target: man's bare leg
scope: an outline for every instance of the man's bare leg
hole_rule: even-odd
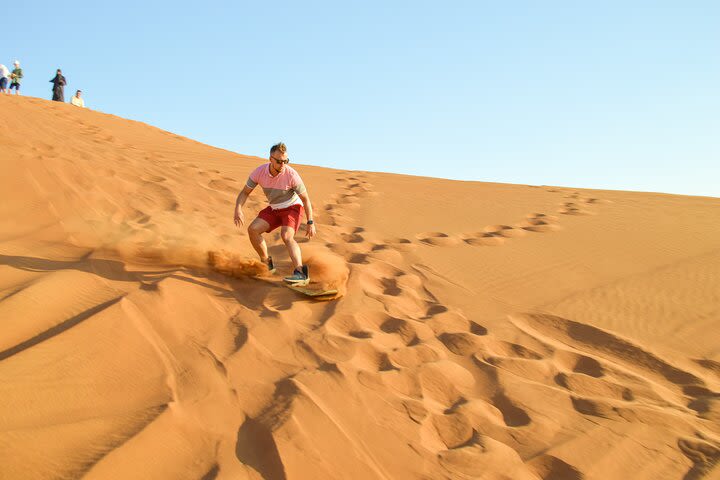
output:
[[[268,222],[257,217],[248,227],[248,233],[251,243],[263,262],[267,261],[268,257],[267,245],[262,235],[264,233],[268,230],[270,226]]]
[[[287,248],[291,259],[293,263],[294,269],[299,269],[302,265],[302,255],[301,250],[298,244],[294,239],[295,231],[294,227],[284,226],[281,229],[281,237]]]

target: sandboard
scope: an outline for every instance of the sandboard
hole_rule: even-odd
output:
[[[288,288],[295,291],[314,298],[319,300],[322,299],[331,299],[335,297],[338,293],[338,289],[322,289],[314,288],[308,285],[304,286],[297,286],[283,281],[282,283]]]
[[[251,277],[260,281],[274,285],[281,285],[303,295],[310,297],[315,300],[332,300],[338,297],[338,289],[325,289],[311,283],[307,285],[301,286],[290,284],[282,280],[266,276]]]

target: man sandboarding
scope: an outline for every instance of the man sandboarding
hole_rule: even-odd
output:
[[[238,227],[245,224],[242,208],[249,196],[257,185],[261,185],[270,205],[263,209],[248,227],[248,232],[251,243],[270,273],[275,271],[273,260],[268,254],[267,245],[262,235],[281,226],[281,237],[287,248],[294,267],[292,275],[284,278],[285,283],[297,287],[307,285],[310,279],[307,265],[303,265],[301,250],[294,237],[301,224],[301,217],[304,211],[307,218],[306,236],[312,238],[316,232],[310,198],[298,172],[288,165],[289,161],[286,145],[282,142],[272,146],[268,164],[263,164],[251,173],[244,188],[237,197],[234,215],[234,222]]]

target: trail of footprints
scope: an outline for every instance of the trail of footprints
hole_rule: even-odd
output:
[[[562,229],[557,215],[542,213],[530,213],[524,219],[512,225],[490,225],[485,227],[480,231],[465,233],[457,235],[452,235],[442,232],[426,232],[416,235],[416,239],[423,244],[434,246],[443,246],[448,247],[466,244],[474,246],[496,246],[503,245],[509,239],[526,236],[528,232],[537,233],[544,233],[557,231]],[[597,213],[590,208],[599,204],[610,203],[606,200],[592,197],[585,197],[577,190],[564,196],[564,200],[559,205],[557,213],[563,215],[593,215]],[[560,190],[550,189],[549,192],[555,193]],[[409,243],[409,239],[400,239]]]
[[[361,202],[364,197],[375,195],[372,184],[366,181],[366,175],[358,172],[357,174],[340,177],[336,179],[340,184],[340,192],[331,196],[331,201],[326,204],[323,209],[323,223],[332,226],[342,226],[348,223],[349,219],[347,215],[347,210],[353,210],[359,207]],[[362,241],[362,237],[357,236],[358,232],[352,232],[347,234],[351,240]]]
[[[441,304],[422,286],[422,277],[385,265],[379,269],[359,265],[354,273],[365,286],[365,295],[377,301],[380,309],[361,312],[340,308],[323,327],[311,332],[302,340],[316,356],[346,375],[355,374],[359,385],[390,396],[419,429],[422,449],[439,457],[444,468],[455,474],[471,475],[467,463],[481,463],[490,443],[496,449],[512,452],[511,458],[534,458],[525,467],[542,474],[541,478],[584,478],[580,470],[545,452],[552,443],[557,422],[567,415],[569,427],[576,422],[563,408],[556,412],[557,405],[569,404],[577,416],[642,424],[664,425],[679,437],[677,449],[693,461],[693,470],[706,471],[720,459],[720,442],[713,434],[711,411],[716,410],[720,393],[713,391],[702,378],[609,333],[562,318],[544,315],[518,315],[511,319],[517,330],[513,342],[499,339],[480,322]],[[706,417],[706,430],[694,428],[693,424]],[[658,392],[658,385],[673,392],[670,396]],[[578,329],[588,329],[587,335],[577,335]],[[538,468],[550,465],[550,471]],[[537,403],[539,394],[545,401]]]
[[[518,463],[507,468],[525,468],[543,478],[584,478],[580,469],[547,452],[557,429],[556,405],[569,404],[579,417],[668,425],[681,436],[676,449],[693,462],[693,471],[704,472],[720,460],[720,441],[713,440],[712,432],[693,432],[692,422],[716,409],[719,396],[698,376],[671,364],[633,344],[598,329],[553,316],[519,315],[510,320],[517,329],[512,342],[497,337],[477,319],[441,304],[425,287],[422,270],[414,273],[401,254],[417,245],[405,238],[387,239],[385,244],[367,242],[364,228],[349,226],[356,199],[373,192],[362,173],[338,179],[344,189],[324,208],[325,222],[338,239],[325,245],[348,260],[351,266],[351,280],[363,286],[357,290],[376,307],[358,299],[342,299],[326,323],[302,337],[303,345],[333,370],[352,377],[365,388],[393,396],[394,405],[418,427],[420,448],[452,475],[482,475],[483,455],[503,452]],[[493,225],[475,233],[454,237],[438,232],[418,236],[421,242],[432,245],[499,245],[509,239],[535,232],[549,232],[558,229],[558,216],[535,212],[516,225]],[[557,213],[580,216],[586,206],[602,202],[573,192]],[[669,399],[657,392],[657,381],[674,393]],[[589,329],[585,335],[577,336],[578,329]],[[547,400],[537,403],[538,394]]]
[[[342,372],[355,372],[356,381],[364,387],[385,394],[390,391],[398,408],[417,426],[422,449],[430,456],[437,456],[445,469],[456,474],[470,474],[466,459],[456,458],[457,454],[479,456],[493,443],[493,448],[511,450],[511,446],[492,440],[502,431],[524,427],[532,423],[531,413],[503,387],[501,370],[513,369],[513,361],[541,361],[546,353],[537,353],[524,346],[495,338],[482,323],[442,304],[424,287],[423,273],[410,273],[413,269],[397,267],[404,264],[401,252],[416,247],[409,239],[400,238],[386,239],[386,243],[367,242],[364,228],[347,226],[352,217],[352,205],[357,197],[372,194],[371,186],[361,174],[338,179],[344,188],[324,210],[327,216],[325,221],[336,234],[337,242],[327,242],[328,248],[345,257],[352,266],[351,281],[358,282],[365,297],[374,302],[375,308],[357,309],[358,299],[339,303],[336,312],[322,327],[308,333],[301,341],[318,358]],[[466,240],[492,242],[524,234],[524,230],[495,225],[478,235],[469,235]],[[543,231],[554,219],[539,214],[528,217],[525,227]],[[546,456],[552,469],[574,470],[556,457]],[[451,244],[454,240],[442,234],[431,236],[433,244]]]
[[[416,237],[421,243],[434,246],[455,246],[465,244],[476,246],[497,246],[502,245],[509,239],[525,236],[528,232],[541,233],[555,231],[561,228],[558,224],[558,217],[541,213],[528,214],[524,220],[514,225],[492,225],[484,227],[481,231],[466,233],[454,236],[441,232],[429,232],[418,234]]]
[[[423,447],[436,454],[456,448],[469,447],[478,442],[481,435],[479,427],[485,421],[471,413],[481,401],[484,409],[493,412],[495,426],[518,427],[530,424],[530,414],[500,387],[497,371],[500,367],[492,363],[511,362],[513,358],[538,359],[543,356],[522,346],[494,338],[481,323],[441,304],[423,286],[421,275],[407,273],[388,264],[356,267],[355,278],[365,286],[364,295],[377,301],[378,309],[352,313],[340,311],[331,317],[326,324],[303,339],[316,356],[331,364],[337,364],[341,371],[354,370],[358,382],[366,388],[392,393],[411,420],[426,432],[419,436],[427,439]],[[495,385],[485,390],[485,396],[479,400],[475,387],[478,383]],[[338,350],[336,338],[352,341]]]
[[[596,213],[590,208],[596,205],[610,203],[608,200],[592,197],[583,196],[580,192],[575,191],[563,196],[566,200],[561,205],[561,207],[558,212],[565,215],[593,215]],[[548,190],[554,192],[557,190]]]

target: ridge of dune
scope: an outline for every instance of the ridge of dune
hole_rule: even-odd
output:
[[[313,301],[262,276],[245,231],[232,225],[233,203],[250,170],[264,160],[211,147],[138,122],[34,98],[0,96],[0,160],[4,174],[0,233],[0,479],[34,479],[339,479],[700,479],[720,476],[720,198],[458,181],[298,166],[316,208],[317,237],[301,244],[312,271],[342,292],[334,301]],[[267,237],[281,275],[291,265],[276,233]],[[265,203],[256,191],[244,207],[250,219]]]

